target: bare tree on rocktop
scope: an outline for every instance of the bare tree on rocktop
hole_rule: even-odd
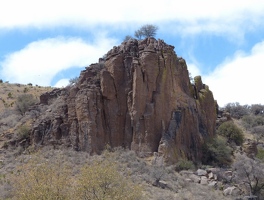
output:
[[[153,37],[155,36],[158,29],[158,27],[154,25],[148,24],[147,25],[143,25],[140,29],[136,30],[134,36],[138,39],[142,39],[142,37],[146,38],[147,37]]]

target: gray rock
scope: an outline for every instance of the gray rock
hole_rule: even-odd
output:
[[[225,196],[230,195],[231,196],[235,196],[239,195],[240,192],[238,188],[234,186],[230,187],[229,187],[224,190],[223,193]]]
[[[207,185],[208,184],[208,180],[206,176],[201,176],[201,179],[200,184],[203,185]]]
[[[196,173],[197,173],[198,176],[206,176],[207,174],[206,170],[200,169],[198,169]]]
[[[190,174],[189,177],[190,180],[191,178],[192,182],[196,183],[200,183],[200,179],[201,181],[200,177],[194,174]]]
[[[208,175],[209,180],[210,179],[214,179],[214,175],[211,171]]]
[[[232,176],[233,172],[231,171],[225,171],[224,174],[227,178],[228,177]]]
[[[208,186],[214,188],[218,187],[217,186],[217,181],[212,181],[210,182],[209,182]]]

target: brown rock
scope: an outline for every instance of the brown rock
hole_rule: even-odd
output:
[[[183,58],[178,58],[174,51],[174,47],[154,38],[148,38],[142,41],[131,39],[114,48],[108,52],[105,59],[100,59],[100,63],[94,64],[82,71],[76,84],[62,90],[58,90],[42,95],[41,103],[50,105],[52,112],[47,116],[37,120],[32,135],[33,143],[40,144],[45,144],[55,140],[79,150],[87,151],[91,153],[100,153],[108,143],[112,147],[123,146],[131,149],[142,155],[151,155],[157,151],[159,156],[163,156],[166,162],[174,163],[181,157],[198,161],[201,157],[201,146],[205,138],[212,136],[215,130],[216,114],[216,104],[209,87],[202,83],[201,77],[195,77],[195,85],[191,85],[186,63]],[[59,96],[65,102],[55,110],[51,100]]]

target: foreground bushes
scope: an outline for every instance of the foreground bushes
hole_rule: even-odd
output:
[[[132,200],[141,198],[141,191],[139,187],[134,184],[128,179],[121,175],[118,171],[113,161],[106,160],[102,161],[97,161],[90,164],[86,164],[77,175],[74,175],[71,167],[64,164],[62,160],[58,159],[56,163],[51,163],[47,160],[42,160],[35,158],[20,167],[17,174],[12,178],[14,198],[20,200],[33,200],[37,199],[54,200],[60,200],[75,199],[77,200],[88,199],[92,200],[97,199],[107,200],[114,199],[118,200],[125,199]]]

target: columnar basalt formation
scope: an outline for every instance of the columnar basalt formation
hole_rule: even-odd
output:
[[[60,99],[60,105],[50,110],[49,115],[37,120],[32,133],[32,140],[33,144],[60,143],[69,145],[78,150],[88,151],[92,154],[101,152],[107,144],[113,147],[121,146],[135,151],[142,155],[150,155],[156,152],[168,162],[175,162],[181,157],[193,160],[199,160],[201,156],[201,146],[205,138],[214,135],[216,116],[216,104],[212,94],[207,85],[202,83],[201,77],[196,77],[191,85],[185,60],[177,56],[173,46],[167,44],[162,40],[157,40],[151,37],[141,41],[131,39],[112,49],[97,63],[91,65],[81,72],[79,79],[77,83],[60,91],[44,94],[41,98],[41,103],[53,105]]]

